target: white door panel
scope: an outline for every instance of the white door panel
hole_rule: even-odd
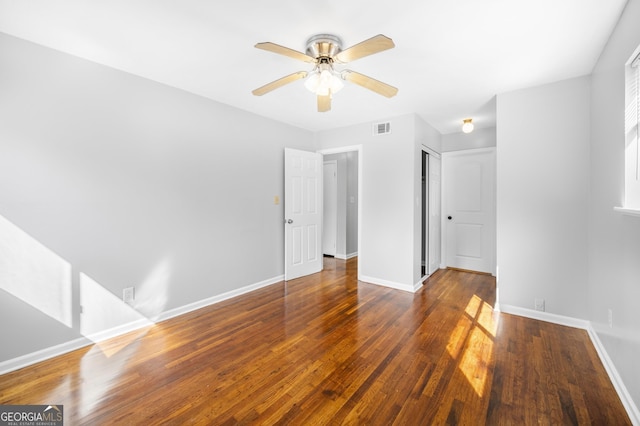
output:
[[[318,272],[322,269],[321,243],[322,213],[322,154],[285,148],[285,193],[284,200],[285,222],[285,281]]]
[[[491,273],[495,275],[495,149],[483,149],[446,153],[443,157],[444,184],[443,189],[445,224],[445,260],[446,266]]]
[[[478,259],[482,258],[483,253],[482,250],[482,236],[483,226],[478,224],[458,223],[453,226],[455,226],[456,243],[455,245],[456,251],[455,255],[459,257],[466,257]]]

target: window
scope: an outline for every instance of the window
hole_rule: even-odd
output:
[[[640,123],[640,46],[627,63],[625,67],[625,202],[624,209],[640,210],[640,131],[639,127]]]

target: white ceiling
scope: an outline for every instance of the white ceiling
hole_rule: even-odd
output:
[[[459,132],[462,118],[473,117],[477,128],[495,126],[495,94],[589,74],[626,4],[626,0],[407,0],[384,1],[358,0],[82,0],[0,0],[0,31],[84,58],[179,88],[258,114],[313,131],[350,125],[415,112],[443,133]],[[332,111],[323,114],[316,111],[315,97],[298,81],[261,97],[252,96],[251,90],[295,71],[311,69],[309,64],[254,48],[254,43],[269,41],[304,52],[307,38],[318,33],[330,33],[342,37],[343,49],[380,33],[394,39],[396,48],[350,63],[346,67],[398,87],[399,94],[390,100],[351,83],[333,97]]]

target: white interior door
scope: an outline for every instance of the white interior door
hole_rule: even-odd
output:
[[[337,231],[337,212],[338,208],[337,191],[337,161],[324,161],[323,172],[323,236],[322,240],[323,254],[334,256],[336,255]]]
[[[445,247],[445,260],[446,266],[495,274],[495,149],[483,149],[447,153],[443,154],[443,182]]]
[[[428,175],[429,213],[428,256],[428,273],[429,275],[439,269],[441,262],[441,160],[434,155],[428,155]]]
[[[285,280],[289,280],[322,271],[322,191],[322,167],[323,163],[321,154],[285,148],[285,185],[284,200],[285,222]]]

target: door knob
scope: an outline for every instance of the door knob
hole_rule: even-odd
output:
[[[452,220],[452,216],[448,216],[447,218],[448,220]]]
[[[293,223],[293,220],[292,219],[288,219],[287,218],[286,223],[289,224]]]

